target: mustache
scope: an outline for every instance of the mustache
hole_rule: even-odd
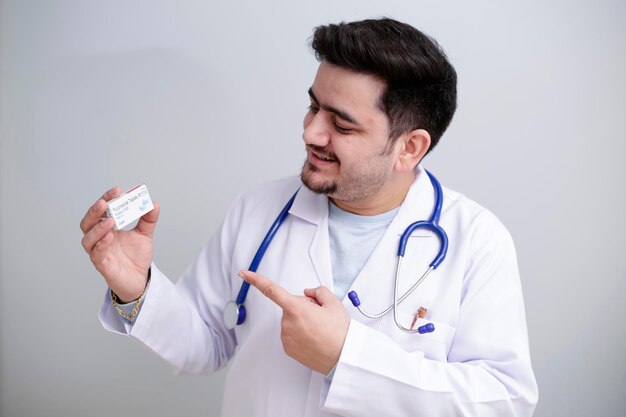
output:
[[[329,151],[323,147],[315,145],[306,145],[309,150],[322,157],[328,159],[338,160],[337,156],[331,151]]]

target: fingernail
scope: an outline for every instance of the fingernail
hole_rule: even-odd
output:
[[[106,229],[106,228],[110,228],[112,225],[112,219],[110,218],[105,218],[100,222],[100,226]]]

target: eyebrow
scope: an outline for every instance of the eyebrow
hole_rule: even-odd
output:
[[[315,103],[319,105],[319,107],[327,111],[335,114],[341,118],[359,127],[362,126],[356,119],[346,112],[342,110],[335,108],[335,107],[319,103],[319,101],[313,92],[312,87],[308,89],[308,93],[310,97]]]

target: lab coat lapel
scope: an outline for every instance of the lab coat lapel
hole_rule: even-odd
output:
[[[362,308],[368,313],[377,314],[391,305],[393,298],[393,286],[396,270],[398,248],[400,237],[407,227],[415,221],[429,219],[434,206],[434,190],[426,172],[419,166],[416,170],[416,178],[397,214],[388,227],[383,236],[354,282],[351,289],[357,292],[362,303]],[[407,279],[407,274],[414,274],[412,264],[417,255],[408,253],[404,260],[400,289],[406,287]],[[348,297],[344,297],[343,303],[354,318],[368,322],[351,304]],[[430,238],[431,234],[418,229],[412,235],[426,236]]]
[[[305,187],[301,187],[289,213],[309,223],[311,227],[316,228],[309,246],[309,256],[318,278],[319,284],[333,290],[333,282],[328,227],[328,197],[314,193]]]

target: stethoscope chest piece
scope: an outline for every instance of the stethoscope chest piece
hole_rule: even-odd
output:
[[[448,245],[448,239],[445,232],[438,223],[442,211],[443,193],[441,186],[437,180],[430,172],[426,171],[434,189],[435,203],[431,217],[427,220],[417,221],[409,225],[400,238],[397,255],[398,259],[394,283],[394,295],[393,304],[378,314],[369,314],[360,307],[361,303],[355,291],[350,292],[349,297],[353,304],[365,316],[371,318],[379,318],[393,310],[395,324],[402,330],[411,333],[418,333],[423,334],[435,331],[433,323],[421,326],[416,329],[404,327],[399,321],[397,311],[398,304],[405,300],[421,283],[428,275],[442,263],[446,256]],[[432,261],[426,271],[401,297],[398,293],[398,285],[402,261],[408,241],[413,231],[419,228],[429,230],[439,237],[440,243],[440,248],[438,253]],[[243,282],[236,299],[228,302],[224,309],[223,318],[227,329],[233,329],[244,322],[246,318],[246,311],[244,305],[250,284],[247,282]],[[274,236],[286,218],[298,192],[296,191],[280,213],[268,231],[257,251],[249,267],[249,271],[256,271],[262,259]]]
[[[224,323],[228,329],[234,329],[236,325],[241,325],[246,320],[246,310],[244,305],[250,285],[249,283],[244,281],[242,284],[236,299],[228,302],[224,309],[223,315]],[[257,251],[248,269],[255,273],[266,251],[273,239],[276,233],[286,218],[299,190],[299,188],[293,195],[282,210],[268,231]]]
[[[245,320],[246,315],[246,311],[244,305],[239,305],[234,301],[230,300],[227,304],[224,309],[223,315],[224,323],[228,329],[234,329],[238,325],[242,324]]]

